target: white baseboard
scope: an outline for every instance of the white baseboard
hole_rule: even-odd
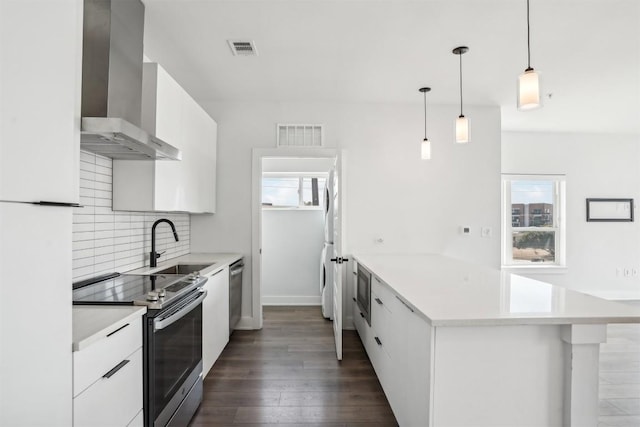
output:
[[[317,306],[321,305],[321,296],[262,296],[262,305],[267,306],[283,306],[292,305],[313,306]]]

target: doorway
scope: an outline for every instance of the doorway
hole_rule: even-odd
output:
[[[263,306],[323,306],[323,312],[327,312],[326,303],[323,299],[322,285],[327,275],[322,255],[328,253],[325,242],[332,241],[325,237],[329,233],[325,229],[330,224],[327,212],[327,185],[330,171],[334,166],[335,158],[308,158],[288,157],[286,158],[262,158],[262,187],[261,191],[262,225],[262,253],[261,301]],[[325,315],[327,319],[333,316]]]
[[[252,176],[252,311],[255,329],[262,329],[262,308],[264,287],[263,282],[263,246],[262,183],[265,161],[269,168],[275,163],[270,160],[281,159],[305,159],[318,161],[324,159],[332,163],[337,162],[337,170],[341,169],[340,156],[338,150],[333,149],[297,148],[280,148],[276,149],[253,149]],[[341,338],[342,296],[341,279],[339,285],[340,292],[335,292],[333,299],[334,308],[337,300],[339,307],[337,318],[333,325],[341,325],[336,329],[336,350],[341,359],[341,345],[337,345]],[[318,291],[316,295],[316,304],[320,286],[320,277],[319,273],[320,263],[320,256],[314,262],[317,267],[318,276],[315,281]],[[341,272],[335,276],[343,277],[340,267],[336,265],[332,268]],[[336,231],[340,237],[337,248],[341,247],[342,239],[340,231]],[[334,248],[334,258],[338,249]],[[342,226],[338,226],[336,230],[341,230]]]

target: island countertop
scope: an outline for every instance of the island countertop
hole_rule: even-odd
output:
[[[547,324],[552,325],[577,324],[640,323],[640,309],[620,303],[606,300],[508,272],[482,266],[440,255],[378,255],[354,254],[355,260],[392,289],[396,294],[422,314],[432,326],[517,325]]]

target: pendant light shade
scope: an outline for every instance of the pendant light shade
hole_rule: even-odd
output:
[[[468,143],[470,140],[470,126],[468,118],[465,117],[463,113],[463,102],[462,79],[462,55],[467,52],[468,52],[469,48],[465,46],[460,46],[453,49],[452,53],[459,56],[460,60],[459,64],[460,88],[460,114],[455,123],[455,139],[457,143]]]
[[[518,110],[525,111],[541,107],[539,76],[537,72],[531,67],[530,55],[530,29],[529,6],[529,0],[527,0],[527,50],[528,64],[523,74],[520,75],[518,81]]]
[[[423,87],[418,90],[424,94],[424,98],[425,130],[424,138],[421,144],[421,159],[426,160],[431,160],[431,143],[427,137],[427,112],[426,93],[432,90],[428,87]]]
[[[528,110],[538,108],[541,106],[540,94],[539,75],[535,70],[529,69],[519,76],[518,83],[518,109],[523,110]]]
[[[468,143],[470,139],[469,125],[469,121],[466,117],[461,115],[456,120],[455,126],[456,140],[457,143]]]

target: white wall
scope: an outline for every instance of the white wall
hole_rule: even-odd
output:
[[[264,158],[262,164],[262,172],[283,173],[322,173],[326,174],[335,163],[335,159],[327,158]]]
[[[419,96],[415,104],[248,103],[202,103],[204,107],[219,124],[218,144],[218,210],[214,216],[192,216],[191,252],[208,251],[233,251],[243,253],[250,265],[251,247],[251,194],[252,148],[275,148],[276,123],[320,123],[325,125],[327,147],[344,148],[346,156],[346,213],[347,252],[438,252],[492,266],[499,267],[500,179],[500,110],[496,107],[468,107],[465,112],[471,121],[472,143],[465,145],[453,144],[453,126],[459,110],[454,106],[429,106],[429,136],[433,143],[433,160],[420,161],[420,143],[423,137],[424,115]],[[251,316],[251,271],[245,275],[243,298],[243,316]],[[491,226],[495,235],[491,238],[480,238],[480,226]],[[463,237],[457,231],[463,225],[471,227],[472,235]],[[383,237],[384,244],[375,244],[375,237]]]
[[[324,236],[324,216],[322,210],[285,210],[263,209],[262,258],[263,265],[262,276],[262,302],[266,305],[320,305],[320,261]]]
[[[502,173],[537,173],[566,174],[567,202],[567,271],[563,274],[526,274],[529,276],[580,291],[612,299],[640,298],[640,277],[626,277],[617,270],[626,268],[640,270],[640,227],[637,221],[629,223],[586,222],[586,198],[634,198],[637,203],[640,198],[640,137],[632,136],[600,134],[548,133],[527,133],[505,132],[502,136]]]

